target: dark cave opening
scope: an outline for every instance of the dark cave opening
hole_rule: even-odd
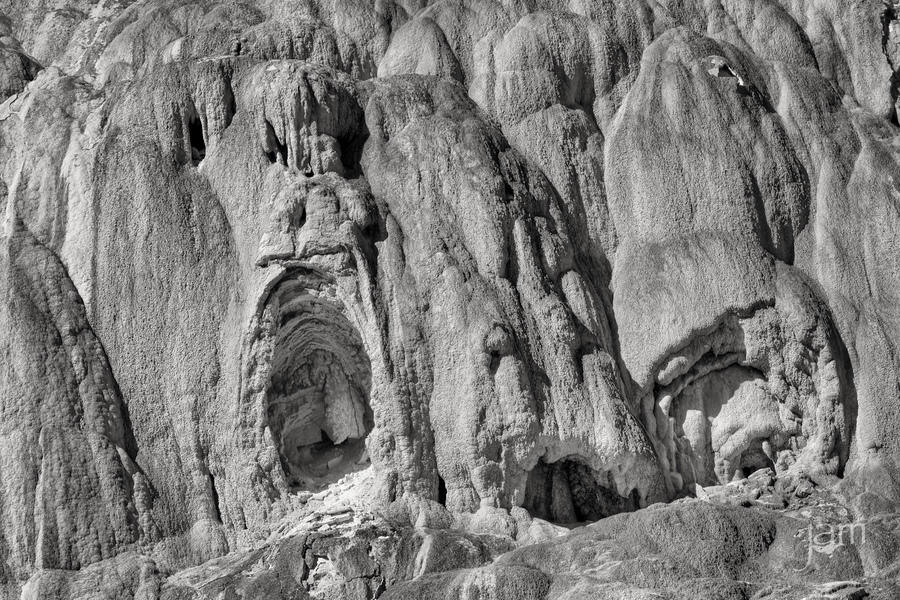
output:
[[[266,401],[268,423],[279,452],[282,467],[291,489],[314,489],[335,481],[346,474],[365,468],[369,462],[364,440],[373,427],[373,416],[369,401],[371,382],[370,362],[358,332],[343,313],[341,305],[314,296],[297,284],[281,284],[277,294],[279,326],[274,339]]]
[[[742,452],[738,469],[742,477],[748,477],[755,472],[761,469],[770,469],[775,473],[776,467],[774,462],[766,453],[763,448],[765,441],[760,439],[752,441],[751,446]]]
[[[577,459],[569,458],[548,464],[543,458],[528,474],[523,505],[532,516],[563,525],[568,525],[599,520],[614,514],[636,510],[641,506],[637,489],[627,496],[622,496],[617,493],[610,473],[597,471]]]
[[[358,177],[362,174],[361,167],[361,159],[365,143],[369,136],[369,132],[365,124],[364,120],[360,119],[360,129],[353,132],[337,138],[341,156],[341,160],[344,170],[344,176],[348,178],[354,178]]]
[[[206,146],[202,122],[195,112],[189,116],[188,123],[188,136],[191,155],[191,165],[198,166],[201,161],[205,158],[206,152]]]
[[[446,505],[447,492],[446,483],[442,477],[438,476],[437,495],[437,500],[441,505]]]

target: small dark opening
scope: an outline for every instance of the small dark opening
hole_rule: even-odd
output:
[[[282,143],[278,138],[273,127],[267,119],[265,122],[266,136],[264,147],[264,152],[269,162],[273,164],[279,162],[283,165],[287,166],[287,149],[286,144]]]
[[[381,242],[387,239],[387,232],[380,217],[376,218],[370,223],[364,227],[361,231],[363,237],[371,242]]]
[[[229,127],[237,110],[236,101],[233,89],[230,82],[227,82],[226,87],[224,100],[225,106],[225,128]]]
[[[722,78],[734,78],[735,76],[734,72],[726,65],[723,64],[718,66],[716,72],[716,76]]]
[[[307,216],[305,206],[299,209],[299,214],[295,214],[295,218],[293,220],[292,226],[299,230],[305,225]]]
[[[191,161],[192,165],[197,166],[205,158],[206,152],[206,146],[202,124],[199,118],[196,114],[192,114],[188,123],[188,134],[191,153]]]
[[[372,222],[367,225],[361,230],[362,242],[362,249],[368,264],[374,273],[377,271],[378,257],[378,248],[377,243],[385,240],[387,236],[386,229],[383,224],[379,215]]]
[[[360,127],[352,133],[342,136],[337,139],[341,155],[341,159],[345,172],[345,177],[352,178],[358,177],[361,173],[361,167],[360,163],[365,144],[369,136],[369,133],[364,120],[360,114],[359,121]]]
[[[490,358],[489,371],[492,376],[496,375],[500,365],[503,357],[498,353],[495,352],[490,354]]]
[[[891,26],[898,18],[895,8],[890,3],[886,3],[885,9],[881,16],[882,34],[881,44],[883,53],[888,59],[892,72],[890,79],[890,96],[894,104],[894,108],[891,112],[890,117],[890,122],[896,126],[900,126],[900,120],[898,120],[897,108],[897,103],[900,98],[900,71],[891,59],[891,54],[888,47],[890,43],[891,31]]]
[[[765,453],[762,448],[762,444],[761,440],[756,440],[741,456],[739,468],[743,477],[748,477],[758,470],[768,468],[775,472],[775,463]]]
[[[577,380],[580,384],[584,382],[584,360],[586,356],[594,354],[596,351],[596,345],[590,341],[584,343],[575,351],[574,362]]]
[[[209,478],[212,501],[214,512],[214,516],[221,524],[222,520],[219,504],[219,497],[215,483],[215,478],[210,472]]]
[[[441,505],[446,505],[447,490],[445,481],[442,477],[438,476],[437,495],[437,500]]]

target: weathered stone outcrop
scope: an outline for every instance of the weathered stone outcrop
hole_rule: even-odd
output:
[[[2,431],[0,435],[0,581],[9,597],[83,597],[94,587],[113,597],[522,597],[752,597],[766,580],[791,582],[800,506],[811,496],[840,507],[842,523],[893,513],[900,498],[898,251],[897,7],[874,0],[383,1],[189,2],[185,0],[0,2],[0,322]],[[833,579],[853,579],[874,593],[896,572],[896,543],[873,524],[878,540],[807,576],[784,594],[811,594]],[[746,477],[771,470],[772,482],[747,492]],[[706,499],[646,508],[692,494]],[[566,535],[563,527],[587,521],[599,523]],[[823,496],[792,491],[813,482]]]
[[[89,326],[85,309],[60,260],[14,220],[0,250],[0,272],[4,291],[0,317],[4,333],[2,346],[3,368],[0,383],[4,443],[0,452],[3,480],[0,509],[7,524],[0,538],[3,560],[1,575],[6,582],[25,580],[34,569],[78,569],[136,546],[141,536],[141,525],[146,522],[151,492],[148,480],[134,461],[136,450],[127,414],[104,350]]]

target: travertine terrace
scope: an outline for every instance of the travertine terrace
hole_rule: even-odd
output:
[[[900,598],[900,5],[875,0],[0,0],[0,598],[285,599],[791,599]]]

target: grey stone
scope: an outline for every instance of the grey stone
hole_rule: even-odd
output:
[[[537,0],[526,2],[398,0],[0,1],[0,598],[400,598],[809,597],[834,580],[856,582],[828,593],[891,595],[900,553],[890,522],[900,503],[900,301],[897,121],[900,25],[897,3],[874,0]],[[862,519],[871,533],[863,543],[797,537],[803,527],[852,532]]]

